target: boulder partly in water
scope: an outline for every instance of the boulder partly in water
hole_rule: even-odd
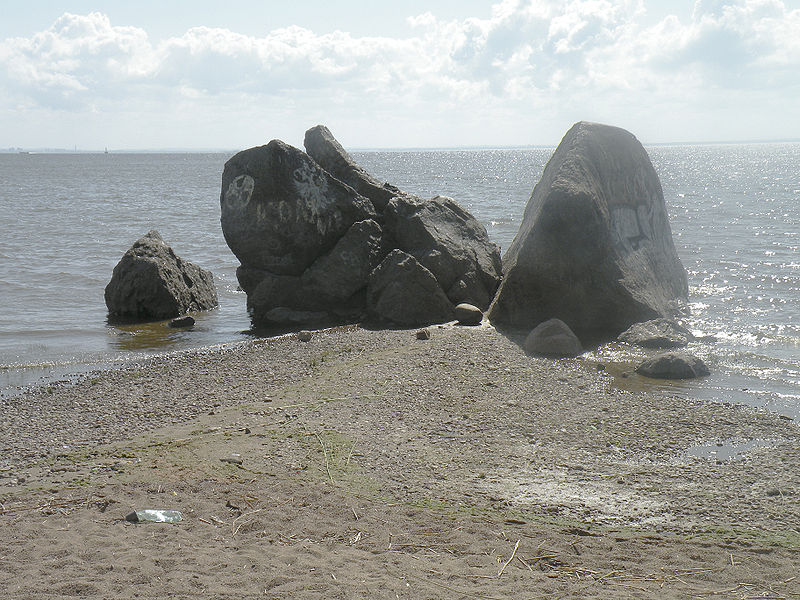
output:
[[[684,347],[695,337],[687,329],[671,319],[661,318],[634,324],[618,336],[618,340],[641,347],[659,349],[670,349]]]
[[[323,313],[330,322],[352,322],[367,314],[377,319],[403,325],[419,325],[451,320],[455,304],[467,302],[486,309],[499,284],[501,269],[499,251],[477,220],[450,198],[423,200],[374,179],[349,156],[323,125],[308,130],[305,141],[308,154],[277,140],[239,153],[225,164],[221,196],[221,222],[225,239],[242,265],[236,270],[239,283],[248,296],[247,303],[254,325],[274,326],[283,317],[287,326],[296,326],[306,315],[317,323]],[[417,299],[385,277],[389,271],[428,297]],[[403,255],[383,264],[393,250],[402,251]]]
[[[675,251],[660,182],[645,150],[632,134],[620,128],[580,121],[569,130],[548,163],[528,202],[520,229],[503,258],[504,279],[488,314],[495,324],[511,328],[528,329],[550,318],[560,318],[575,331],[615,336],[634,323],[672,315],[679,304],[686,299],[688,289],[686,272]]]
[[[154,320],[174,318],[191,311],[207,310],[218,306],[217,294],[212,273],[178,257],[169,245],[165,243],[157,231],[152,230],[133,244],[115,267],[110,281],[105,289],[104,295],[109,314],[113,319],[138,320]]]
[[[639,365],[635,370],[638,374],[657,379],[688,379],[706,376],[710,374],[709,369],[699,357],[683,352],[667,352],[648,359]]]

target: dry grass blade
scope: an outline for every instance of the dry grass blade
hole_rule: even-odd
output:
[[[354,440],[351,445],[350,449],[345,465],[345,467],[349,467],[350,462],[353,455],[354,449],[357,442],[357,440]]]
[[[315,436],[319,442],[322,448],[324,456],[326,472],[331,483],[335,483],[331,473],[330,466],[327,449],[322,439],[319,435],[315,433]]]
[[[264,508],[254,510],[248,513],[244,513],[240,515],[233,520],[231,524],[232,532],[232,536],[236,535],[245,523],[239,523],[240,520],[245,517],[249,517],[255,514],[267,510]]]
[[[532,572],[533,572],[533,569],[531,565],[525,561],[522,557],[518,556],[517,555],[516,559],[520,562]]]
[[[78,506],[84,503],[87,507],[94,503],[102,502],[102,498],[93,496],[86,498],[79,498],[61,501],[58,502],[51,500],[47,502],[33,505],[26,505],[7,508],[4,505],[0,510],[0,515],[8,514],[27,511],[38,511],[50,509],[59,509],[71,506]]]
[[[515,557],[520,543],[519,538],[516,543],[511,556],[502,567],[497,574],[497,578],[500,578],[508,565],[512,562]]]

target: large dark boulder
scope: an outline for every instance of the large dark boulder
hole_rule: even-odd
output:
[[[452,320],[455,304],[467,302],[485,310],[499,285],[501,266],[498,247],[489,241],[485,228],[451,198],[419,199],[388,185],[381,184],[355,163],[324,126],[317,126],[307,131],[305,142],[308,154],[275,139],[267,145],[239,152],[225,164],[221,195],[222,227],[227,243],[242,264],[236,271],[241,288],[248,294],[247,306],[255,325],[295,324],[310,314],[316,324],[326,315],[330,322],[354,321],[366,312],[381,320],[408,325]]]
[[[499,249],[496,244],[490,242],[485,228],[471,215],[450,198],[438,196],[430,200],[425,200],[409,195],[394,197],[386,207],[384,214],[385,229],[392,238],[397,248],[415,257],[417,261],[432,273],[453,304],[468,303],[485,310],[491,301],[500,282],[502,267]]]
[[[366,297],[367,309],[372,317],[405,326],[416,326],[450,321],[454,318],[455,308],[445,295],[432,273],[422,265],[412,256],[400,250],[393,250],[371,274]]]
[[[315,305],[310,306],[302,302],[304,296],[300,277],[291,275],[276,275],[267,271],[239,267],[236,272],[240,285],[247,295],[247,307],[256,326],[261,324],[261,316],[275,308],[282,307],[308,311],[317,309]]]
[[[366,220],[354,224],[337,243],[331,251],[317,259],[301,276],[303,287],[307,293],[326,302],[345,302],[360,290],[365,289],[370,274],[380,261],[382,228],[373,220]]]
[[[105,289],[105,301],[112,318],[139,320],[168,319],[193,311],[207,310],[218,306],[217,294],[212,273],[178,257],[169,245],[165,243],[157,231],[152,230],[134,243],[114,268],[111,280]]]
[[[376,213],[370,201],[328,173],[303,152],[278,140],[273,140],[269,144],[240,152],[227,161],[223,170],[221,200],[221,223],[226,242],[245,268],[264,270],[277,275],[300,275],[323,254],[331,250],[354,223],[374,217]]]
[[[660,182],[645,150],[632,134],[623,129],[580,121],[567,133],[550,160],[527,205],[521,227],[503,259],[504,279],[489,312],[491,321],[506,327],[526,329],[553,317],[561,319],[577,332],[587,331],[615,335],[634,323],[671,315],[687,294],[687,276],[674,247]]]
[[[388,184],[383,184],[358,165],[333,136],[327,127],[318,125],[305,132],[304,144],[307,154],[333,176],[350,186],[363,196],[369,199],[378,211],[383,211],[391,198],[402,193],[396,188]]]

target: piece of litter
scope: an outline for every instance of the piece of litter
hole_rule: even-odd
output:
[[[182,520],[182,515],[179,511],[171,510],[166,510],[146,509],[132,512],[125,517],[126,520],[135,523],[143,523],[147,522],[162,523],[174,523]]]

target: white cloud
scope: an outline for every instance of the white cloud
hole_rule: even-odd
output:
[[[364,132],[355,143],[381,144],[370,136],[402,127],[404,132],[387,143],[428,143],[522,143],[546,121],[557,133],[579,118],[596,118],[640,129],[659,138],[656,119],[669,121],[682,115],[687,123],[700,122],[703,114],[720,120],[738,111],[733,96],[743,99],[742,110],[772,93],[773,111],[783,111],[800,84],[800,10],[789,10],[781,0],[698,0],[690,20],[668,17],[653,26],[644,26],[645,4],[640,0],[504,0],[494,6],[490,18],[443,22],[430,13],[408,18],[413,37],[355,37],[343,31],[320,35],[298,26],[274,30],[259,38],[213,27],[196,27],[154,45],[144,29],[113,25],[104,14],[64,15],[48,29],[28,38],[12,38],[0,42],[0,82],[5,90],[0,110],[7,115],[20,111],[133,112],[162,120],[179,107],[183,116],[224,114],[337,121]],[[413,120],[428,120],[428,126],[411,126]],[[727,109],[712,111],[722,97]],[[675,135],[681,128],[664,126]],[[298,130],[312,123],[300,122]]]
[[[68,110],[94,109],[98,103],[110,102],[131,95],[132,89],[148,80],[157,66],[157,57],[148,43],[146,31],[132,27],[113,27],[107,18],[98,12],[83,16],[65,14],[48,29],[29,38],[13,38],[0,42],[0,63],[4,68],[4,85],[9,93],[19,105]]]

